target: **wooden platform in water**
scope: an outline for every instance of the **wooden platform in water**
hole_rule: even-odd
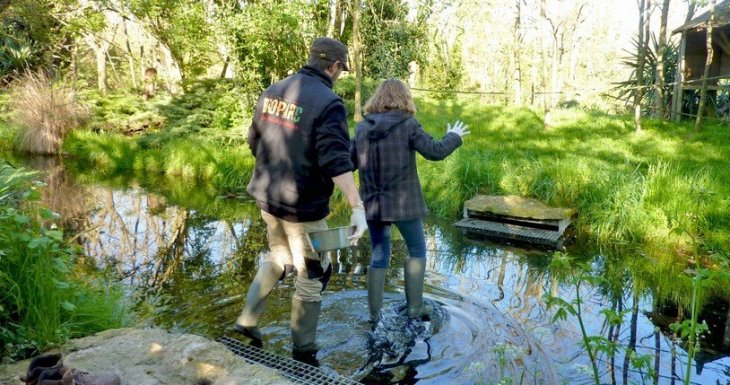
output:
[[[453,225],[472,233],[483,235],[490,238],[540,245],[559,249],[563,248],[565,230],[570,224],[575,213],[575,209],[549,207],[538,200],[516,196],[493,196],[479,195],[465,202],[464,209],[464,218]]]

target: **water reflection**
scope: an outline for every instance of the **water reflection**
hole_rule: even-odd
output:
[[[447,223],[431,222],[427,225],[428,267],[426,297],[437,302],[450,317],[432,336],[411,346],[407,360],[393,367],[375,369],[369,373],[358,373],[369,354],[365,273],[369,254],[366,247],[333,255],[335,274],[328,287],[318,331],[321,363],[341,374],[355,376],[367,383],[394,384],[486,384],[511,379],[512,383],[549,384],[565,383],[592,384],[589,359],[580,345],[581,331],[575,318],[553,321],[554,310],[547,309],[544,298],[546,294],[572,301],[580,294],[586,333],[618,344],[623,348],[613,357],[602,354],[598,357],[602,383],[682,383],[686,361],[684,347],[666,327],[683,316],[651,295],[676,289],[672,280],[666,285],[628,258],[621,260],[603,256],[591,258],[593,273],[607,279],[598,285],[572,285],[561,272],[550,267],[551,253],[499,247],[470,240]],[[64,217],[63,226],[88,255],[87,264],[104,269],[127,282],[141,318],[148,323],[214,337],[224,332],[241,310],[245,293],[260,257],[266,252],[265,227],[252,203],[209,196],[203,188],[168,183],[168,190],[157,193],[124,180],[116,189],[97,183],[80,183],[52,160],[34,157],[32,167],[45,170],[47,187],[43,197],[47,205]],[[705,307],[716,311],[701,315],[713,328],[694,364],[693,384],[730,384],[730,361],[727,357],[729,334],[727,301],[721,300]],[[287,356],[290,349],[289,316],[292,282],[286,281],[271,293],[261,323],[268,349]],[[397,241],[386,285],[384,309],[398,309],[403,303],[402,265],[406,245]],[[604,308],[623,314],[623,323],[617,326],[605,322]],[[647,365],[638,370],[625,350],[650,357]],[[648,379],[648,368],[659,373],[655,381]],[[158,181],[149,186],[167,185]]]

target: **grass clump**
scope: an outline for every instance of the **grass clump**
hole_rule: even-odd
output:
[[[71,130],[85,123],[88,117],[88,110],[83,104],[79,103],[77,92],[72,88],[60,82],[55,82],[49,77],[42,73],[27,73],[15,85],[10,102],[12,113],[10,122],[19,128],[15,142],[15,146],[17,150],[34,154],[55,154],[59,152],[64,139]]]
[[[109,285],[88,272],[77,271],[74,262],[78,251],[64,240],[63,233],[54,226],[55,214],[39,206],[36,201],[41,195],[31,183],[34,174],[13,168],[0,159],[0,353],[17,359],[29,357],[50,345],[60,343],[69,338],[91,334],[106,329],[124,326],[127,321],[122,289],[118,286]]]

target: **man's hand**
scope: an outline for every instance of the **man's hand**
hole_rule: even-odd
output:
[[[356,227],[354,234],[348,237],[349,242],[351,246],[357,246],[359,240],[368,228],[366,218],[364,207],[362,202],[352,208],[351,225]]]

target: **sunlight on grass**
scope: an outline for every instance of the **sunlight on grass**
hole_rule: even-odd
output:
[[[701,218],[701,231],[708,246],[726,254],[730,248],[727,241],[730,224],[730,211],[727,204],[728,186],[720,181],[730,180],[730,164],[726,147],[730,134],[726,128],[709,126],[701,135],[688,136],[685,125],[667,126],[648,119],[644,132],[638,133],[620,117],[611,117],[592,112],[573,110],[557,110],[552,130],[544,130],[538,115],[527,109],[499,108],[492,106],[462,106],[452,103],[440,103],[420,100],[419,120],[436,139],[444,135],[446,122],[462,119],[469,125],[472,134],[466,137],[463,147],[444,162],[435,163],[419,158],[419,169],[429,207],[436,215],[459,216],[462,202],[476,194],[513,194],[537,198],[551,205],[573,207],[579,210],[577,225],[580,231],[604,245],[615,244],[673,245],[682,248],[688,248],[686,236],[671,235],[673,229],[687,225],[687,218]],[[700,207],[693,207],[693,191],[713,191]],[[660,125],[663,132],[653,128]]]
[[[726,198],[729,194],[730,167],[729,132],[725,127],[708,125],[702,133],[696,133],[686,124],[674,124],[646,119],[643,132],[635,133],[630,118],[580,110],[555,110],[552,127],[546,131],[540,114],[528,108],[481,105],[419,97],[417,117],[427,132],[437,139],[444,135],[448,124],[460,120],[468,124],[471,132],[460,149],[442,162],[430,162],[418,156],[419,175],[430,211],[437,216],[455,218],[460,216],[464,201],[477,194],[506,195],[511,194],[535,198],[555,206],[576,208],[579,213],[575,222],[579,237],[596,241],[599,246],[636,245],[668,251],[688,249],[688,237],[672,230],[689,226],[696,219],[706,250],[723,255],[730,253],[730,211]],[[251,174],[254,160],[243,139],[244,130],[214,130],[201,125],[201,112],[183,118],[179,106],[159,107],[161,111],[172,111],[173,126],[135,136],[74,131],[64,148],[81,163],[109,174],[129,172],[139,175],[147,173],[174,176],[188,183],[205,182],[222,192],[243,192]],[[708,191],[701,205],[694,204],[696,191]],[[336,194],[333,205],[335,209],[343,207],[340,196]]]

